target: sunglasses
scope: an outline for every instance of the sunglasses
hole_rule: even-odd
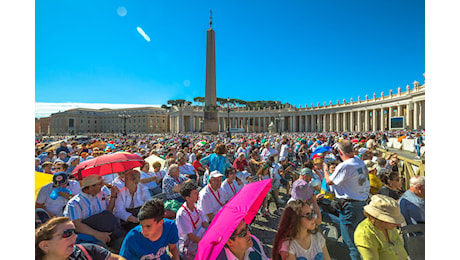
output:
[[[306,215],[301,215],[302,218],[307,218],[307,220],[311,220],[315,218],[317,218],[317,214],[313,212],[309,212],[309,213],[304,214]]]
[[[63,239],[68,238],[75,234],[76,234],[76,229],[68,229],[64,230],[61,236]]]
[[[233,235],[229,238],[234,239],[237,237],[241,237],[240,238],[246,237],[249,231],[250,231],[250,226],[249,228],[248,224],[246,224],[246,228],[243,229],[239,234]]]

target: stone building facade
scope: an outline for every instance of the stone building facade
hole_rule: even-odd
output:
[[[167,112],[165,109],[153,107],[144,107],[140,108],[110,109],[98,109],[78,108],[51,114],[50,119],[50,135],[63,134],[76,134],[99,133],[113,133],[115,134],[124,133],[126,123],[126,131],[128,134],[133,133],[148,133],[146,134],[169,132],[168,128],[169,124]]]

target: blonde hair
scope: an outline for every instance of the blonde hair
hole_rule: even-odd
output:
[[[313,164],[316,164],[321,163],[322,164],[323,163],[323,159],[319,158],[314,158],[313,160]]]
[[[161,163],[158,161],[156,161],[152,163],[152,167],[154,168],[159,167],[161,167]]]

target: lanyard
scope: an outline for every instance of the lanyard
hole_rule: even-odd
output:
[[[196,222],[194,222],[190,212],[189,211],[186,206],[182,205],[183,209],[184,208],[188,215],[190,219],[193,226],[193,229],[196,230],[196,225],[198,222],[200,218],[197,219]],[[197,212],[195,205],[194,207],[194,211]]]
[[[158,179],[162,179],[163,177],[161,171],[161,169],[158,173],[157,175],[157,172],[153,172],[154,175],[158,177],[160,178]],[[158,175],[159,173],[159,177]]]
[[[177,178],[173,177],[174,180],[179,184],[180,184],[179,178]],[[172,177],[172,176],[171,175],[171,177]]]
[[[233,180],[231,184],[229,181],[229,185],[233,193],[236,194],[236,188],[234,187]]]
[[[223,205],[220,201],[220,194],[218,190],[217,191],[217,198],[213,190],[209,184],[208,186],[209,188],[216,201],[217,201],[222,208]]]

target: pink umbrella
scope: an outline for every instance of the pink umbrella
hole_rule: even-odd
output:
[[[260,181],[254,182],[246,185],[218,212],[204,235],[199,243],[198,250],[194,260],[201,260],[216,259],[223,247],[243,218],[246,224],[250,224],[253,219],[256,215],[261,204],[272,186],[271,183],[272,178]]]
[[[122,172],[133,168],[142,166],[144,159],[141,157],[135,154],[126,153],[122,152],[117,153],[109,154],[96,157],[96,158],[85,161],[77,165],[77,166],[72,172],[72,174],[77,176],[80,180],[85,177],[92,174],[101,175],[105,175],[109,174]]]

